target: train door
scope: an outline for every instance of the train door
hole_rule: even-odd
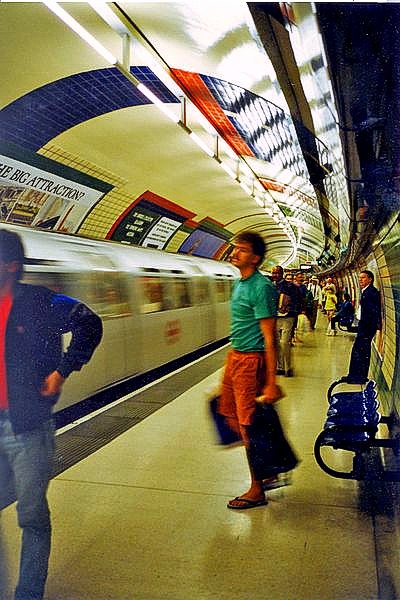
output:
[[[199,337],[201,340],[201,345],[209,343],[216,339],[216,324],[215,319],[216,317],[213,305],[213,296],[210,287],[210,282],[209,277],[201,276],[193,279],[194,293],[194,303],[198,320],[196,322],[199,333]]]
[[[104,354],[104,373],[102,377],[105,381],[104,386],[123,379],[131,374],[130,370],[131,366],[127,364],[128,348],[131,344],[136,346],[135,333],[132,327],[133,317],[133,310],[131,306],[125,280],[123,276],[115,267],[111,260],[105,255],[94,253],[87,256],[88,263],[91,267],[86,274],[85,281],[85,291],[88,298],[88,304],[101,317],[103,324],[103,338],[98,351]]]
[[[216,325],[216,335],[218,340],[228,336],[230,331],[230,306],[231,290],[234,279],[221,276],[214,280],[215,286],[215,303]]]

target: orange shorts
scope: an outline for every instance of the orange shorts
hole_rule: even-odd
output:
[[[230,350],[227,357],[222,383],[222,391],[218,406],[218,412],[227,417],[236,419],[240,425],[251,425],[256,407],[256,397],[261,395],[265,382],[265,357],[264,352],[241,352],[234,350]]]

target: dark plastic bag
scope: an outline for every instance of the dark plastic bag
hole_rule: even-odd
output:
[[[277,413],[273,405],[267,404],[258,404],[256,413],[253,424],[249,427],[250,445],[248,452],[248,458],[254,472],[256,479],[262,480],[293,469],[297,466],[298,460],[294,452],[286,439]]]
[[[227,424],[225,416],[217,412],[218,406],[218,400],[219,396],[215,395],[210,399],[209,404],[210,413],[216,429],[218,440],[221,445],[228,446],[242,441],[240,435],[236,432],[231,429]]]

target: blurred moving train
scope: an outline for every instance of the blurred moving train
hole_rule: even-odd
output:
[[[104,333],[102,341],[90,363],[79,374],[73,373],[67,380],[60,400],[56,406],[56,411],[67,407],[132,376],[146,372],[229,335],[229,301],[233,282],[238,275],[238,270],[230,264],[186,255],[180,255],[144,248],[123,245],[109,241],[98,241],[36,230],[22,226],[4,224],[0,226],[17,232],[23,240],[26,257],[22,282],[42,284],[58,292],[78,298],[90,306],[103,320]],[[64,342],[66,348],[70,342],[66,334]]]

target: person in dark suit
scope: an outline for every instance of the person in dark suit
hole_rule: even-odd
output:
[[[371,353],[371,344],[377,330],[381,328],[381,303],[380,292],[373,286],[374,276],[372,272],[367,270],[360,271],[359,280],[361,291],[359,311],[357,315],[359,320],[356,337],[353,345],[350,362],[348,375],[342,379],[348,383],[361,384],[367,382]]]
[[[336,335],[336,323],[338,323],[343,327],[347,327],[348,331],[352,331],[352,325],[354,318],[354,307],[351,301],[350,295],[346,291],[344,294],[344,300],[339,310],[331,319],[330,324],[332,330]],[[354,329],[357,331],[357,328]]]

